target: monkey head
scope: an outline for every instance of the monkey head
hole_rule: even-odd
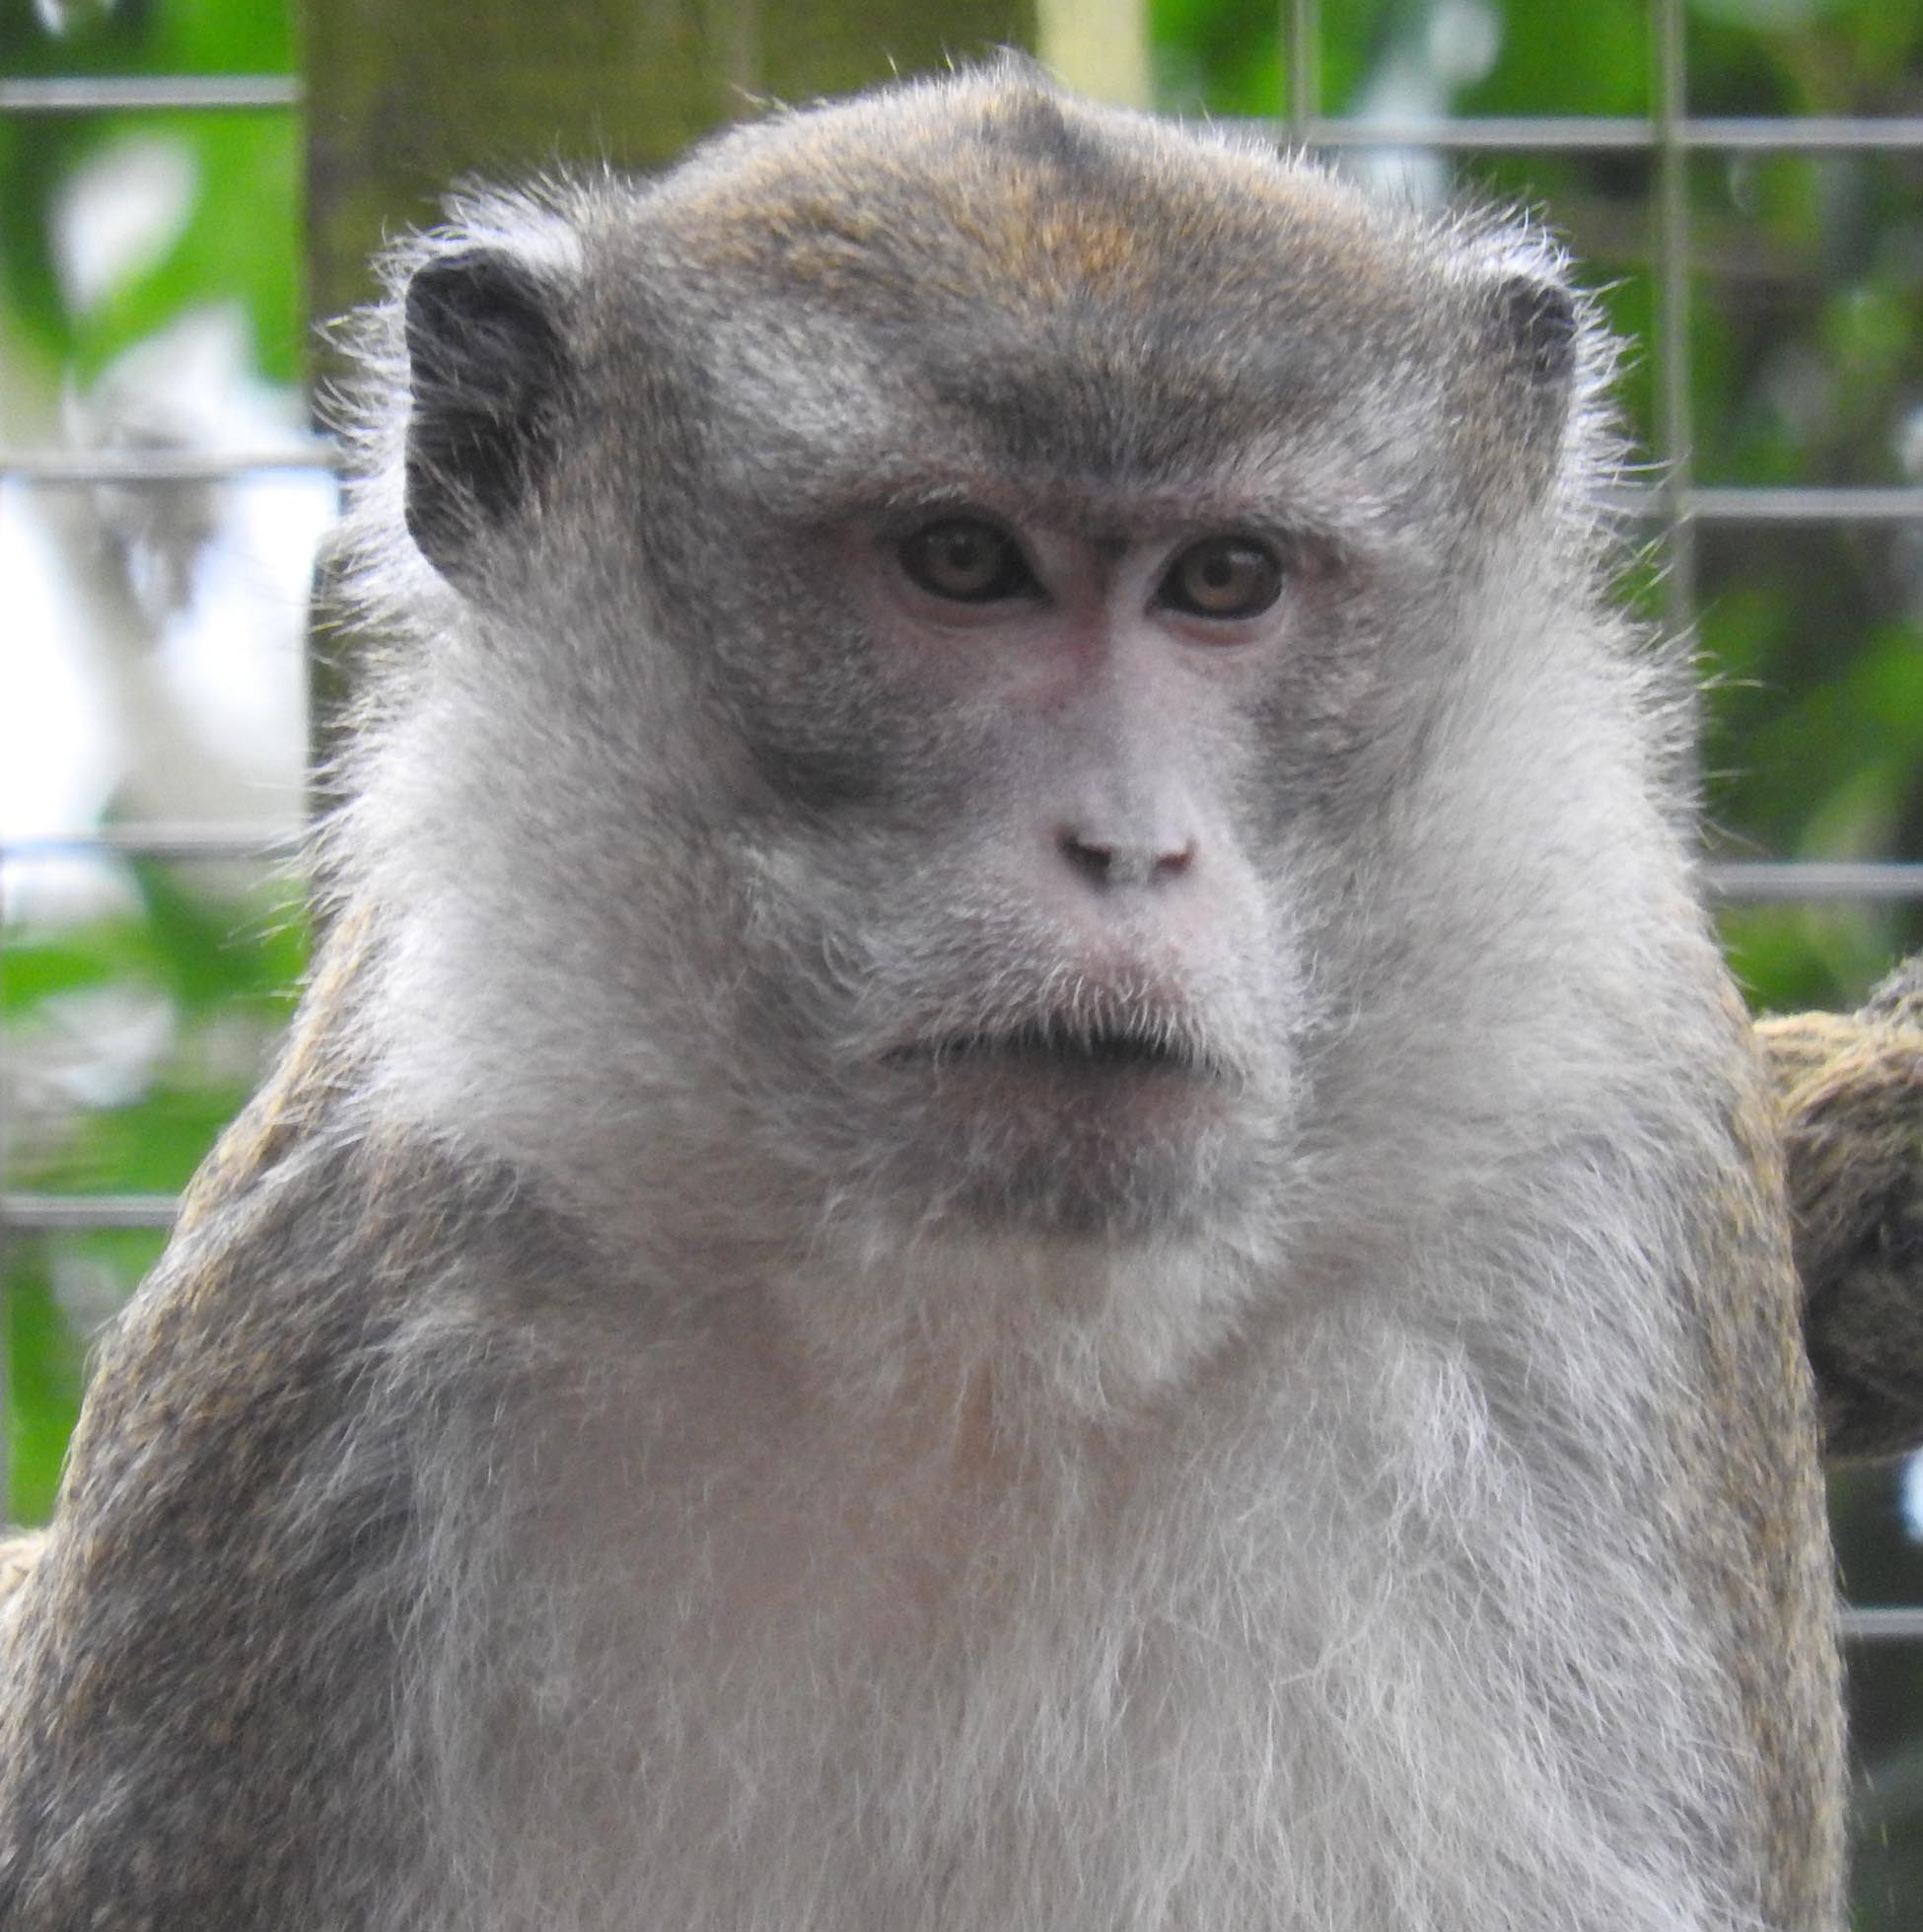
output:
[[[1392,1188],[1412,1089],[1455,1093],[1477,999],[1525,1011],[1594,996],[1540,971],[1540,947],[1593,916],[1631,858],[1591,860],[1588,888],[1514,945],[1509,910],[1645,808],[1630,655],[1593,601],[1597,483],[1611,459],[1593,399],[1607,350],[1545,244],[1517,231],[1385,213],[1328,176],[1257,145],[1079,106],[1006,69],[734,130],[647,187],[605,179],[458,205],[449,232],[401,251],[368,350],[379,370],[356,517],[361,592],[398,643],[375,690],[342,842],[392,918],[377,1024],[404,1104],[542,1170],[643,1245],[694,1173],[734,1172],[745,1223],[933,1243],[1043,1238],[1059,1254],[1208,1246],[1272,1258],[1330,1189]],[[1459,1105],[1422,1131],[1486,1127],[1483,1108]]]

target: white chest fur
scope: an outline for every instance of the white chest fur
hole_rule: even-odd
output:
[[[989,1442],[979,1394],[896,1440],[822,1424],[764,1367],[669,1356],[578,1427],[605,1433],[604,1487],[548,1517],[529,1547],[478,1553],[490,1614],[469,1619],[457,1600],[423,1664],[414,1703],[464,1927],[578,1926],[691,1932],[1542,1932],[1544,1901],[1593,1900],[1576,1932],[1700,1932],[1749,1923],[1734,1882],[1703,1859],[1702,1818],[1732,1815],[1727,1696],[1625,1486],[1650,1474],[1602,1458],[1558,1466],[1508,1436],[1472,1344],[1415,1328],[1367,1296],[1295,1324],[1229,1370],[1196,1379],[1179,1405],[1070,1439]],[[490,1670],[497,1655],[534,1661],[508,1681]]]

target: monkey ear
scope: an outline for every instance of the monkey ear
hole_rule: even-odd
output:
[[[1496,370],[1497,407],[1513,448],[1525,453],[1532,484],[1544,481],[1554,468],[1556,452],[1575,390],[1579,321],[1575,298],[1561,283],[1542,276],[1516,272],[1497,281],[1483,293],[1484,342],[1492,352],[1483,366]]]
[[[474,250],[428,261],[413,274],[403,300],[410,395],[404,459],[406,526],[422,552],[451,582],[462,583],[477,540],[499,528],[536,489],[554,457],[557,409],[568,367],[567,352],[553,312],[556,297],[523,263],[497,250]]]
[[[1566,392],[1574,376],[1578,322],[1574,299],[1568,290],[1556,282],[1517,274],[1496,285],[1491,304],[1508,366],[1530,384]]]

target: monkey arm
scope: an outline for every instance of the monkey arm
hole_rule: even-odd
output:
[[[1923,958],[1906,963],[1855,1015],[1812,1013],[1765,1019],[1756,1028],[1783,1122],[1797,1264],[1805,1287],[1806,1334],[1816,1377],[1826,1449],[1838,1456],[1887,1456],[1923,1444]]]

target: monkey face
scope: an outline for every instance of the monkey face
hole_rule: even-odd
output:
[[[1005,1223],[1119,1239],[1205,1222],[1255,1185],[1287,1111],[1289,1042],[1306,1017],[1293,939],[1252,860],[1250,812],[1259,796],[1254,723],[1288,640],[1303,629],[1316,569],[1286,537],[1247,519],[1197,523],[1185,505],[1121,500],[1040,507],[985,471],[967,494],[904,491],[882,506],[856,504],[818,541],[821,603],[796,648],[836,634],[864,698],[818,716],[775,710],[791,680],[754,680],[740,701],[738,731],[755,743],[772,801],[747,852],[761,930],[781,937],[748,1005],[785,1013],[779,1031],[816,1048],[804,1091],[829,1095],[816,1143],[840,1144],[846,1175],[917,1224]],[[826,777],[859,752],[865,784],[842,793]]]
[[[403,304],[412,396],[397,470],[405,522],[451,643],[420,677],[473,747],[538,733],[546,789],[500,837],[500,867],[564,899],[591,972],[564,986],[551,958],[523,972],[556,1062],[593,1062],[600,1136],[573,1163],[609,1173],[744,1147],[798,1212],[933,1232],[1010,1228],[1121,1246],[1287,1222],[1346,1094],[1341,1045],[1386,999],[1415,1000],[1426,939],[1467,915],[1388,885],[1427,863],[1409,829],[1482,777],[1451,733],[1510,702],[1488,680],[1463,703],[1514,529],[1541,530],[1578,371],[1576,311],[1545,259],[1386,217],[1313,170],[998,85],[807,115],[730,137],[645,194],[585,191],[508,249],[490,220],[415,267]],[[515,940],[498,926],[466,950],[502,981]]]

